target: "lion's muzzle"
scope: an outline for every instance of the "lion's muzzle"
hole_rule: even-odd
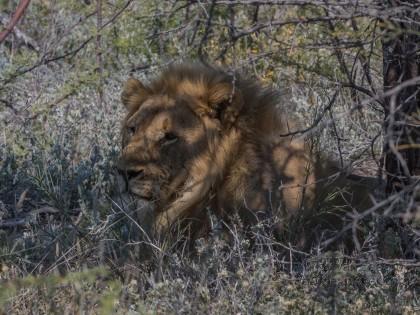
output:
[[[124,193],[128,193],[132,194],[138,198],[143,199],[148,201],[152,200],[157,199],[159,193],[159,189],[158,185],[156,185],[154,180],[145,177],[145,173],[144,169],[137,168],[135,169],[130,169],[122,168],[118,167],[117,184],[118,182],[119,191]]]

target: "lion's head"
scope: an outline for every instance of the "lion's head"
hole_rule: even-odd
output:
[[[132,194],[141,199],[154,200],[156,213],[163,212],[172,217],[184,216],[200,203],[224,168],[226,157],[234,147],[232,141],[226,144],[220,142],[228,133],[232,139],[231,130],[243,105],[242,92],[235,89],[234,78],[219,71],[202,65],[184,65],[170,67],[157,79],[146,85],[131,77],[126,83],[122,93],[122,101],[128,112],[122,126],[122,151],[118,161],[118,167],[126,181],[126,189]],[[172,218],[167,223],[163,216],[159,225],[166,226]],[[220,157],[219,150],[223,151]]]

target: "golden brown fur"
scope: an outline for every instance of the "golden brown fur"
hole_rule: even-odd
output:
[[[343,187],[343,176],[331,183],[331,176],[337,171],[333,163],[318,160],[310,151],[303,139],[286,135],[295,124],[282,115],[282,109],[277,96],[272,90],[263,88],[252,81],[229,75],[220,70],[197,64],[180,64],[168,68],[148,85],[144,85],[135,79],[128,79],[122,94],[122,100],[128,111],[123,124],[123,147],[118,164],[119,169],[127,176],[127,189],[137,197],[155,201],[153,227],[158,234],[164,233],[179,220],[189,219],[193,222],[195,232],[207,227],[207,210],[208,206],[222,219],[236,212],[247,225],[274,214],[279,220],[278,228],[287,232],[287,227],[304,213],[316,216],[328,189],[337,186]],[[365,203],[367,194],[357,196],[357,203]],[[348,207],[355,204],[353,199],[346,206],[343,197],[338,205]],[[349,198],[356,199],[349,193]]]

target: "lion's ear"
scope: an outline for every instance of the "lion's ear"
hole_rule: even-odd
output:
[[[212,87],[209,91],[209,95],[208,100],[210,108],[210,114],[213,118],[217,118],[221,122],[222,126],[229,127],[233,125],[237,118],[243,106],[243,99],[242,95],[240,91],[230,84],[226,83],[220,83]]]
[[[139,108],[143,101],[149,96],[149,92],[148,88],[143,85],[140,81],[134,78],[129,78],[125,84],[121,96],[121,100],[124,105],[129,111],[133,111]]]

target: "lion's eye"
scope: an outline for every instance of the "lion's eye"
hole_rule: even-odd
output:
[[[177,135],[171,132],[167,132],[164,137],[166,141],[172,141],[178,139]]]
[[[136,128],[132,126],[131,126],[127,128],[128,134],[130,137],[134,135],[136,131]]]
[[[178,141],[178,137],[175,133],[171,132],[166,132],[161,140],[162,145],[165,146],[174,143]]]

